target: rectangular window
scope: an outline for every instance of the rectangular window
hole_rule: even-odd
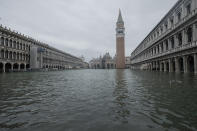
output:
[[[188,16],[191,12],[191,4],[189,4],[186,6],[187,14]]]
[[[171,40],[171,46],[173,50],[174,47],[174,37],[172,37]]]
[[[179,33],[178,36],[178,41],[180,47],[182,44],[182,33]]]
[[[180,11],[177,15],[178,21],[182,20],[181,19],[181,13]]]
[[[168,29],[168,25],[166,21],[165,26],[165,28]]]
[[[172,18],[170,19],[171,27],[174,23],[174,18]]]
[[[163,43],[161,43],[161,52],[163,52]]]
[[[168,49],[168,40],[165,41],[166,49],[167,51]]]

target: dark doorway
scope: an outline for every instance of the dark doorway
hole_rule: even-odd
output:
[[[20,67],[20,69],[23,69],[21,70],[25,69],[25,65],[23,64],[21,64]]]
[[[187,62],[188,64],[188,71],[190,72],[194,72],[194,57],[192,56],[188,56]]]
[[[18,70],[19,65],[16,63],[13,65],[13,69],[15,70]]]
[[[184,72],[184,69],[183,58],[179,58],[179,66],[180,70],[179,68],[180,72]]]
[[[6,63],[5,66],[5,72],[10,72],[11,70],[11,64],[10,63]]]
[[[0,71],[2,74],[3,70],[3,63],[0,63]]]

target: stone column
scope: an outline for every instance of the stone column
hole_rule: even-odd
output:
[[[158,64],[156,60],[155,62],[155,69],[157,72],[158,68]]]
[[[184,73],[187,73],[188,71],[188,65],[187,60],[187,56],[183,56],[183,63],[184,69]]]
[[[180,71],[180,67],[179,62],[177,56],[175,59],[175,69],[176,73],[179,73]]]
[[[5,74],[5,63],[3,63],[3,71]]]
[[[194,54],[194,72],[197,73],[197,54]]]
[[[167,68],[166,61],[164,61],[164,72],[167,72]]]
[[[169,59],[169,72],[172,72],[173,67],[172,66],[172,61],[173,60]]]
[[[162,73],[162,62],[160,62],[160,70]]]
[[[13,71],[13,63],[11,63],[11,71]]]

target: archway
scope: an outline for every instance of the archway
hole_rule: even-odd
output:
[[[8,43],[8,39],[6,37],[5,41],[5,45],[8,47],[9,46]]]
[[[13,55],[13,59],[16,60],[16,56],[17,58],[16,53],[17,52],[14,52]]]
[[[12,52],[9,52],[9,59],[12,59]]]
[[[188,66],[188,71],[190,72],[194,72],[194,57],[192,56],[188,56],[187,62]]]
[[[169,72],[169,62],[166,62],[166,71]]]
[[[17,53],[17,60],[19,60],[19,53]]]
[[[15,70],[18,70],[19,64],[15,63],[13,66],[14,71]]]
[[[98,63],[97,66],[98,70],[100,67],[100,65]]]
[[[181,58],[183,57],[179,58],[179,68],[180,72],[184,72],[184,67],[183,58]]]
[[[8,55],[9,55],[7,50],[5,53],[5,58],[8,59]]]
[[[30,65],[28,63],[26,66],[26,69],[29,69],[30,67]]]
[[[175,64],[175,60],[172,60],[172,72],[175,72],[176,68]]]
[[[0,72],[3,72],[3,63],[0,63]]]
[[[11,64],[10,63],[6,63],[5,66],[5,72],[10,72],[11,68]]]
[[[20,64],[20,69],[23,70],[25,69],[25,65],[23,64],[24,63]]]
[[[110,69],[110,64],[107,64],[107,69]]]
[[[1,50],[1,58],[2,58],[6,57],[4,55],[4,50]]]
[[[12,48],[13,47],[12,44],[12,40],[10,38],[10,47]]]
[[[111,69],[113,69],[114,68],[112,63],[111,65]]]
[[[162,67],[161,68],[162,71],[164,71],[164,63],[161,63]]]
[[[1,41],[0,43],[3,47],[4,45],[4,37],[1,37]]]

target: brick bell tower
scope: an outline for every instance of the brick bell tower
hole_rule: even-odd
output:
[[[125,69],[125,39],[124,41],[125,33],[124,22],[122,18],[121,12],[119,9],[119,14],[117,23],[116,24],[116,68],[119,69]]]

